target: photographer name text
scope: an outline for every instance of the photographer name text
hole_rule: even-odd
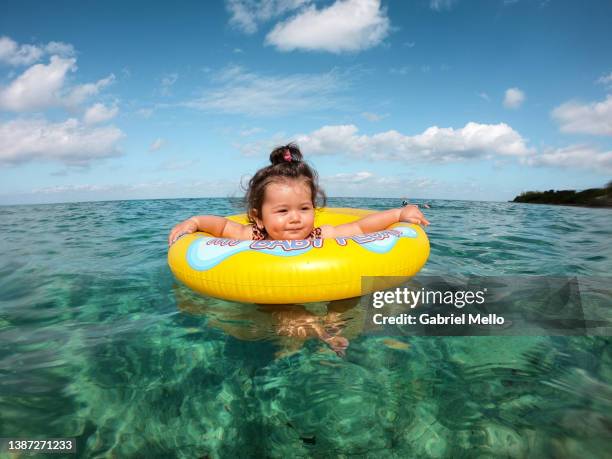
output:
[[[451,314],[447,316],[438,314],[432,315],[427,313],[415,314],[402,313],[402,314],[388,316],[381,313],[377,313],[372,316],[373,323],[377,325],[415,325],[419,324],[424,325],[502,325],[506,322],[504,318],[495,314]]]

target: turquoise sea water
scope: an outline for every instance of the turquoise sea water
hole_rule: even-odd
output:
[[[0,207],[0,437],[76,437],[79,457],[193,458],[202,457],[546,457],[604,458],[612,451],[612,353],[609,336],[568,337],[412,337],[368,335],[359,328],[359,309],[349,302],[269,308],[202,297],[177,284],[166,263],[166,237],[173,224],[195,213],[228,215],[242,210],[226,198],[106,202]],[[596,280],[600,302],[610,319],[610,287],[601,279],[612,274],[612,214],[611,210],[462,201],[431,201],[429,235],[433,251],[422,274],[454,278],[463,276],[566,275]],[[350,344],[343,358],[310,332],[312,321],[341,330]],[[400,205],[396,199],[332,199],[329,205],[383,209]]]

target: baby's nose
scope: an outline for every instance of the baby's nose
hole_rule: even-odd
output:
[[[297,211],[291,211],[290,214],[290,220],[293,221],[299,221],[300,219],[300,213]]]

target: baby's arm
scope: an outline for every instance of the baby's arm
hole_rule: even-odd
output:
[[[176,225],[171,231],[168,238],[168,244],[169,246],[177,240],[180,236],[198,231],[206,232],[216,237],[235,239],[251,239],[252,228],[248,225],[242,225],[222,217],[210,215],[201,215],[192,217]]]
[[[346,224],[335,226],[326,226],[322,227],[322,238],[345,237],[374,232],[382,230],[397,222],[406,222],[424,225],[429,225],[429,222],[420,211],[417,206],[405,206],[405,207],[387,210],[368,215],[360,220]]]

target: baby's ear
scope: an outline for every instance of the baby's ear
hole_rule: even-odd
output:
[[[257,209],[253,208],[249,210],[249,216],[255,221],[258,227],[263,228],[263,224],[262,220],[258,217],[258,214]]]

